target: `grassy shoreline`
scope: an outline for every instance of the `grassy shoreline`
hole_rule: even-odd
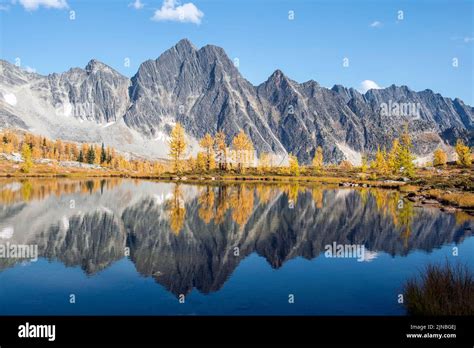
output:
[[[225,182],[269,183],[305,183],[338,184],[349,183],[367,187],[375,187],[397,189],[406,184],[405,182],[399,181],[368,180],[353,178],[346,176],[298,176],[276,175],[256,175],[252,174],[248,175],[224,174],[225,175],[193,174],[183,174],[179,176],[172,173],[167,173],[159,175],[143,175],[115,172],[85,172],[63,173],[31,173],[27,174],[19,172],[14,174],[6,173],[0,173],[0,178],[26,179],[31,178],[75,178],[79,179],[96,178],[122,178],[139,179],[194,183]]]

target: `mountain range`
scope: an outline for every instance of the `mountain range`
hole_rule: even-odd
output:
[[[355,164],[360,163],[362,153],[372,155],[380,145],[389,148],[393,138],[399,136],[406,123],[413,138],[414,150],[420,161],[427,160],[436,148],[442,147],[449,151],[458,137],[470,144],[474,145],[474,109],[459,99],[446,98],[428,89],[417,93],[406,86],[392,86],[381,89],[372,89],[363,94],[355,89],[337,85],[328,90],[312,80],[301,83],[292,80],[278,69],[262,84],[255,86],[245,79],[222,48],[210,44],[198,49],[188,39],[183,39],[156,59],[143,62],[131,80],[98,60],[91,60],[84,69],[74,68],[59,74],[55,73],[45,76],[24,70],[4,60],[0,61],[0,128],[20,128],[46,136],[70,141],[103,143],[133,155],[153,159],[166,158],[168,153],[167,140],[172,127],[178,122],[184,126],[189,143],[189,155],[198,151],[198,140],[207,133],[226,132],[228,145],[241,128],[250,137],[258,154],[268,152],[284,160],[289,153],[295,154],[302,163],[310,163],[317,147],[322,146],[326,163],[337,163],[345,158]],[[399,107],[410,106],[417,114],[394,113],[393,105]]]

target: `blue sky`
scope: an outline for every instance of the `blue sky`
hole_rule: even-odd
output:
[[[312,79],[327,87],[339,84],[360,89],[362,80],[370,80],[383,87],[393,84],[406,85],[415,90],[431,89],[449,97],[459,97],[474,106],[473,77],[474,35],[474,2],[470,0],[411,0],[407,1],[375,0],[326,0],[183,0],[179,3],[169,0],[164,8],[163,0],[140,0],[135,7],[130,4],[137,0],[0,0],[0,57],[11,62],[20,57],[22,68],[30,67],[42,74],[65,71],[71,67],[84,67],[92,57],[100,60],[128,76],[134,75],[140,63],[147,59],[154,59],[182,38],[189,38],[198,48],[208,43],[223,47],[231,59],[238,58],[241,74],[255,85],[264,82],[277,67],[292,79],[301,82]],[[349,67],[343,67],[343,58],[349,58]],[[70,20],[70,11],[75,11],[76,20]],[[130,58],[130,67],[123,66],[126,58]],[[294,20],[289,20],[289,11],[294,11]],[[398,21],[399,11],[403,11],[403,19]],[[458,67],[453,67],[453,58],[458,60]]]

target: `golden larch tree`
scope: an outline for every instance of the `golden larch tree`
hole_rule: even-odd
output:
[[[318,146],[315,152],[315,154],[312,163],[313,169],[317,171],[321,170],[323,167],[323,163],[324,159],[323,154],[323,150],[321,146]]]
[[[21,170],[25,173],[29,173],[32,167],[33,167],[32,154],[30,145],[25,142],[24,142],[21,149],[21,153],[23,158],[23,162],[21,166]]]
[[[247,162],[251,152],[253,152],[253,145],[251,141],[244,132],[245,131],[241,130],[234,138],[232,142],[233,148],[235,152],[236,156],[236,160],[239,172],[243,172],[245,162]]]
[[[471,152],[469,147],[465,145],[461,139],[458,139],[455,148],[455,150],[457,154],[457,164],[463,166],[463,167],[467,167],[471,166],[472,162],[472,157]]]
[[[257,169],[259,174],[263,174],[267,172],[269,170],[271,162],[271,155],[268,153],[262,153],[258,162],[258,167]]]
[[[440,148],[439,148],[435,150],[433,156],[433,165],[436,166],[441,166],[446,167],[448,157],[445,151],[444,151]]]
[[[378,174],[385,175],[387,174],[389,169],[387,163],[385,150],[381,151],[379,146],[376,153],[375,158],[373,162],[373,167],[376,171]]]
[[[200,140],[199,144],[204,150],[206,165],[206,171],[210,171],[215,163],[214,158],[214,140],[212,136],[208,133],[206,133],[206,135]]]
[[[176,173],[180,173],[183,167],[182,162],[187,147],[184,128],[182,127],[180,123],[177,123],[171,132],[169,143],[169,156],[172,158],[173,168]]]
[[[297,157],[292,154],[289,154],[289,163],[288,170],[289,174],[295,176],[299,176],[300,171],[299,170],[299,165]]]
[[[398,154],[400,146],[399,138],[395,138],[392,143],[392,147],[388,155],[387,161],[387,165],[391,173],[394,174],[398,172],[400,168],[400,165],[398,161]]]
[[[217,156],[219,170],[226,170],[227,168],[227,153],[226,136],[224,132],[220,131],[215,135],[214,144]]]
[[[410,135],[408,131],[408,127],[409,126],[405,125],[404,131],[401,137],[400,145],[398,149],[397,157],[397,161],[399,166],[399,170],[401,169],[404,175],[406,175],[409,177],[413,177],[415,169],[414,160],[415,158],[411,151],[412,147],[413,147]]]

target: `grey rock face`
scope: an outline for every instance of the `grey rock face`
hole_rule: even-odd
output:
[[[24,129],[29,128],[28,127],[22,119],[14,114],[8,111],[9,110],[0,109],[0,123],[1,127],[8,128],[22,128]]]
[[[84,216],[79,215],[71,218],[68,228],[64,231],[60,225],[52,225],[48,231],[39,237],[38,248],[42,250],[45,258],[52,259],[58,259],[67,266],[73,266],[80,265],[83,270],[88,274],[94,274],[101,270],[106,268],[115,261],[122,258],[125,245],[125,236],[124,232],[116,218],[111,214],[100,210]]]
[[[64,108],[59,111],[80,121],[91,121],[86,141],[101,141],[126,151],[134,144],[133,150],[141,155],[152,157],[165,152],[165,142],[155,145],[149,142],[165,138],[177,121],[183,124],[189,137],[197,140],[208,132],[213,134],[220,130],[225,131],[229,145],[233,136],[242,129],[250,136],[258,153],[267,152],[283,155],[294,153],[303,164],[310,162],[318,146],[322,146],[326,162],[337,162],[343,159],[357,161],[362,153],[373,154],[378,146],[390,147],[393,138],[399,136],[406,123],[413,137],[415,154],[422,156],[429,154],[442,144],[452,144],[460,137],[473,146],[474,109],[458,99],[451,100],[429,90],[415,92],[404,86],[372,90],[362,94],[356,90],[337,85],[330,89],[322,87],[314,81],[298,83],[288,78],[278,69],[260,86],[253,86],[242,76],[222,48],[210,45],[197,49],[185,38],[154,60],[149,60],[141,64],[137,73],[130,80],[103,63],[93,60],[83,69],[74,68],[64,73],[45,76],[26,72],[7,62],[1,61],[0,91],[4,98],[7,93],[18,94],[20,107],[0,100],[0,127],[34,128],[35,132],[48,129],[49,135],[77,141],[84,137],[84,129],[75,131],[76,126],[58,118],[58,106]],[[119,124],[116,130],[106,132],[96,127],[115,122]],[[150,147],[162,146],[164,151],[151,153]]]
[[[70,104],[72,116],[82,119],[88,119],[99,123],[116,122],[125,112],[129,104],[128,95],[129,80],[108,66],[95,60],[91,60],[87,65],[84,70],[75,68],[63,74],[52,74],[33,87],[39,90],[43,90],[47,94],[51,93],[53,105],[66,105]]]
[[[258,151],[277,152],[286,153],[285,149],[269,127],[261,111],[254,87],[242,77],[232,62],[221,48],[209,45],[198,50],[187,40],[181,40],[178,44],[164,53],[155,61],[150,60],[143,63],[133,78],[130,96],[132,105],[125,116],[125,122],[145,134],[155,135],[159,131],[167,132],[176,120],[184,125],[187,132],[197,138],[201,138],[207,133],[213,134],[222,129],[227,134],[229,143],[234,135],[242,129],[249,135]]]
[[[128,93],[129,79],[123,76],[108,66],[95,60],[91,60],[84,69],[73,68],[64,73],[45,76],[26,72],[15,66],[5,61],[1,61],[3,75],[1,82],[2,90],[15,89],[22,87],[31,93],[35,97],[45,102],[54,108],[59,113],[65,113],[69,116],[85,120],[89,119],[98,123],[115,121],[124,114],[129,104]],[[15,91],[19,94],[24,91]]]

